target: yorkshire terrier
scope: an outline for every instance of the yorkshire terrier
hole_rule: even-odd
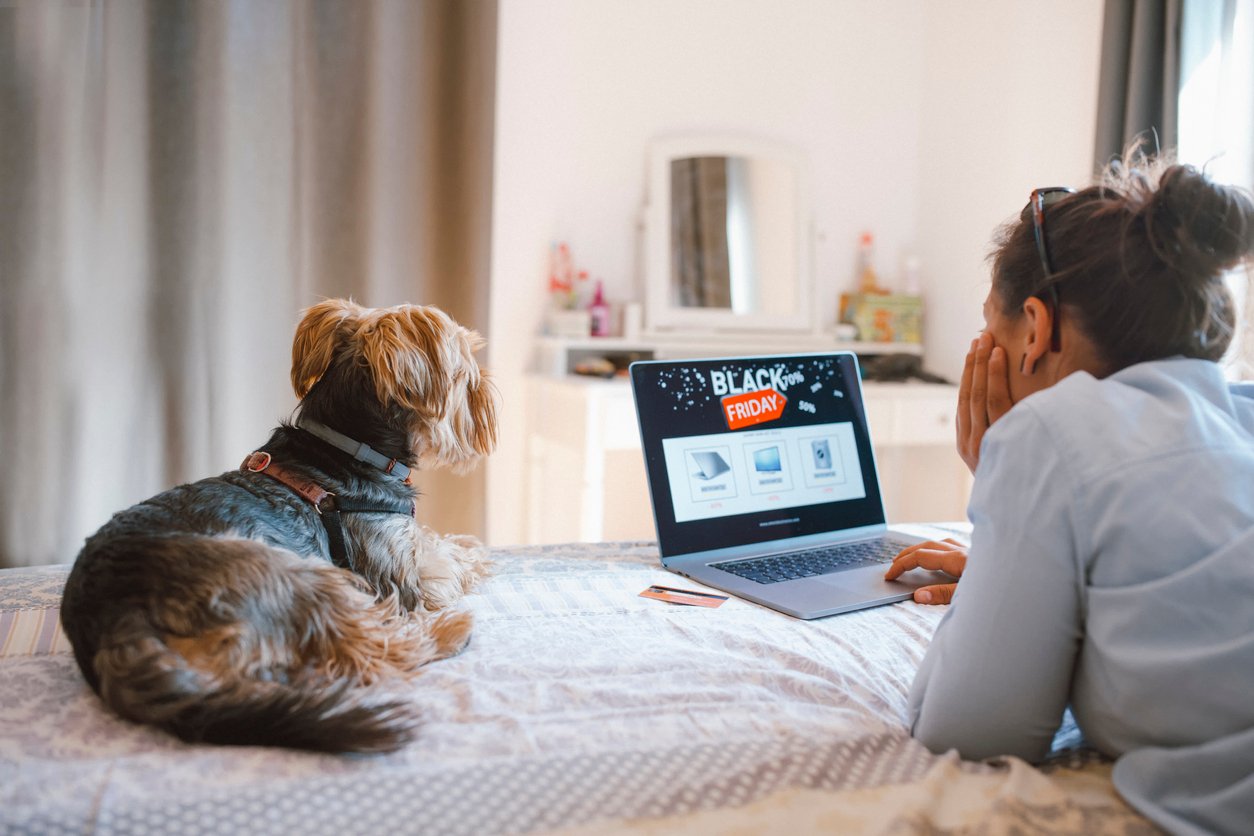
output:
[[[79,666],[91,688],[120,716],[166,730],[189,742],[272,745],[336,752],[391,751],[407,743],[417,733],[417,710],[395,688],[429,662],[459,653],[470,639],[471,613],[448,609],[488,571],[482,547],[472,537],[441,537],[417,522],[410,474],[417,468],[449,467],[462,472],[496,446],[495,389],[472,356],[484,341],[434,307],[407,305],[372,310],[344,300],[326,300],[306,310],[295,332],[291,380],[300,403],[295,423],[282,423],[237,471],[174,488],[117,514],[85,543],[66,583],[60,617]]]

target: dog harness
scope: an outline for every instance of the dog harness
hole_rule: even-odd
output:
[[[312,504],[319,515],[326,530],[333,564],[357,572],[348,553],[341,513],[390,513],[416,517],[416,502],[412,499],[408,500],[367,502],[348,497],[337,496],[312,480],[273,461],[271,454],[264,451],[254,451],[241,464],[241,471],[264,474],[278,481]],[[404,469],[404,475],[394,474],[408,485],[410,469],[397,463],[395,467]],[[384,457],[362,443],[365,449],[379,458]],[[360,459],[375,465],[385,472],[392,472],[367,459]]]

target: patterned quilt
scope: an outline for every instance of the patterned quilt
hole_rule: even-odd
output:
[[[614,543],[495,549],[495,576],[466,602],[478,617],[472,645],[458,657],[433,664],[410,687],[426,718],[418,741],[387,756],[330,756],[251,747],[194,746],[116,718],[86,689],[56,620],[66,566],[0,571],[0,832],[77,833],[520,833],[540,831],[710,833],[830,832],[1131,833],[1154,831],[1112,792],[1108,764],[1079,750],[1064,751],[1042,769],[1011,759],[976,764],[932,754],[909,738],[904,719],[910,681],[943,610],[906,602],[806,623],[733,598],[717,609],[684,606],[638,597],[649,584],[702,588],[662,570],[652,543]]]

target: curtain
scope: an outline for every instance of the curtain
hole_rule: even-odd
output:
[[[231,0],[70,3],[11,0],[0,7],[0,462],[0,566],[71,561],[86,537],[114,512],[165,488],[234,468],[296,404],[289,383],[290,344],[300,309],[325,296],[351,296],[366,305],[437,304],[469,327],[486,330],[496,6],[494,0],[340,1]],[[423,476],[420,518],[440,531],[482,532],[482,477]]]
[[[1149,151],[1175,148],[1177,141],[1177,99],[1180,81],[1179,76],[1181,0],[1106,0],[1103,26],[1099,81],[1095,158],[1099,169],[1121,154],[1126,146],[1135,139],[1145,140]]]

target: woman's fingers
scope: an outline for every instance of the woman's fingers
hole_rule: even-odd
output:
[[[973,339],[965,359],[962,376],[960,381],[955,421],[959,453],[964,454],[966,441],[970,431],[971,417],[971,390],[975,352],[977,340]]]
[[[995,345],[991,335],[985,331],[974,341],[967,355],[959,390],[956,426],[957,444],[959,455],[974,474],[977,467],[980,448],[983,436],[992,423],[1000,419],[1014,405],[1011,398],[1008,363],[1005,349]]]
[[[988,364],[986,409],[989,424],[994,423],[1010,410],[1012,404],[1009,388],[1008,366],[1005,349],[998,346],[993,348],[990,354]]]
[[[976,346],[973,366],[970,402],[971,422],[971,434],[973,439],[978,433],[981,437],[989,422],[987,410],[988,360],[992,345],[992,337],[986,332],[980,334]]]
[[[937,571],[942,571],[955,577],[959,577],[965,567],[965,553],[946,549],[920,549],[903,558],[895,560],[889,571],[895,571],[894,577],[899,576],[906,571],[916,568]]]
[[[967,356],[960,386],[956,425],[958,453],[972,472],[976,471],[981,440],[988,425],[987,400],[988,374],[988,358],[993,339],[986,333],[981,333],[973,343]]]
[[[885,580],[893,580],[905,572],[915,568],[938,570],[957,578],[962,575],[966,560],[966,548],[952,538],[941,541],[928,541],[907,547],[894,560],[885,575]],[[951,601],[957,582],[920,587],[913,594],[913,601],[924,604],[947,604]]]
[[[916,590],[913,595],[913,599],[916,603],[925,604],[949,604],[952,600],[957,584],[952,583],[922,587]]]
[[[904,572],[918,566],[916,555],[920,550],[939,547],[941,545],[933,541],[926,541],[906,547],[895,557],[886,574],[886,580],[894,579]]]
[[[917,568],[942,571],[954,577],[959,577],[965,568],[966,556],[966,548],[956,544],[932,541],[912,545],[904,550],[895,558],[885,574],[885,580],[894,580],[905,572]]]

